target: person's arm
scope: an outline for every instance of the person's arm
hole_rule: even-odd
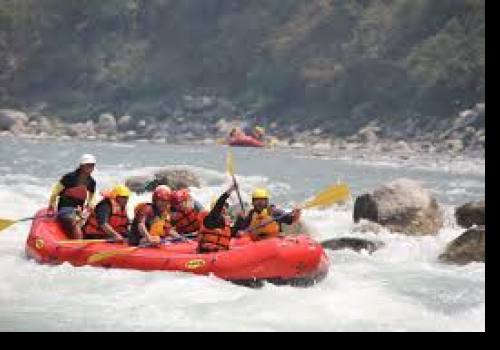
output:
[[[138,229],[141,235],[150,243],[155,244],[159,243],[160,240],[159,237],[151,236],[146,227],[146,217],[144,216],[140,218],[138,225]]]
[[[90,183],[88,187],[87,188],[88,193],[87,200],[87,207],[95,207],[96,203],[96,198],[95,194],[96,190],[96,183],[94,179],[92,178],[90,178]]]
[[[63,191],[65,187],[64,186],[60,181],[53,186],[51,194],[49,200],[49,209],[54,211],[56,207],[57,201],[57,199],[62,191]]]
[[[294,209],[291,213],[287,213],[283,210],[275,208],[277,207],[272,206],[272,214],[273,218],[276,218],[276,222],[284,224],[291,225],[297,221],[300,217],[300,213],[301,213],[299,209]]]
[[[292,213],[286,213],[284,210],[278,209],[273,206],[271,210],[272,210],[272,217],[275,218],[278,223],[291,225],[293,222],[293,217]]]
[[[204,222],[204,226],[210,229],[221,228],[221,224],[224,225],[224,221],[222,217],[222,211],[226,202],[230,195],[230,191],[223,193],[219,198],[214,206],[207,216],[205,217]]]
[[[110,204],[105,201],[95,207],[96,219],[99,227],[105,231],[108,235],[113,236],[115,240],[119,241],[123,241],[123,237],[117,232],[113,228],[108,222],[112,212]]]

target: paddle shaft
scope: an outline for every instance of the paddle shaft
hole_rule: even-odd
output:
[[[240,190],[239,192],[239,187],[238,185],[235,177],[233,173],[232,176],[232,177],[235,187],[236,185],[236,190],[239,201],[241,208],[241,209],[244,213],[244,205],[242,200]]]

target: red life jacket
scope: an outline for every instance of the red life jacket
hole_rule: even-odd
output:
[[[74,187],[63,188],[65,189],[60,193],[60,197],[64,198],[64,197],[68,199],[69,201],[74,202],[78,205],[83,205],[87,199],[88,193],[87,187],[84,185],[78,185]]]
[[[231,237],[231,233],[229,221],[226,219],[224,228],[210,229],[206,228],[203,221],[209,213],[207,212],[201,212],[199,215],[199,222],[200,228],[198,236],[198,247],[203,250],[212,251],[224,250],[228,250],[229,248]]]
[[[129,220],[128,219],[126,208],[122,208],[114,198],[108,197],[106,195],[104,200],[108,200],[111,205],[111,215],[108,220],[108,224],[119,234],[124,235],[127,233]],[[84,234],[89,235],[100,235],[107,236],[108,234],[99,226],[96,215],[95,210],[92,211],[85,225],[82,230]]]
[[[186,234],[200,231],[199,217],[199,213],[193,208],[183,209],[178,211],[172,212],[171,216],[172,224],[176,230],[180,234]]]

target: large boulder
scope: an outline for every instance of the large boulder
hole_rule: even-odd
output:
[[[349,249],[359,252],[363,250],[367,251],[371,254],[384,245],[384,243],[379,241],[373,242],[368,240],[348,237],[344,238],[331,239],[320,243],[324,248],[332,250]]]
[[[67,135],[72,136],[70,137],[82,138],[95,135],[95,132],[94,125],[93,121],[88,121],[85,123],[76,123],[67,125],[66,128]]]
[[[133,125],[132,124],[132,117],[128,115],[124,115],[120,117],[117,123],[118,130],[124,132],[132,129]]]
[[[458,224],[465,228],[469,228],[475,225],[485,225],[485,202],[486,201],[482,200],[477,202],[470,202],[463,205],[459,207],[455,210],[455,216]]]
[[[437,233],[443,225],[443,214],[437,202],[426,189],[422,188],[419,183],[409,179],[400,179],[384,185],[377,189],[372,193],[362,195],[358,197],[355,202],[353,216],[354,222],[358,223],[362,218],[382,225],[391,231],[411,235],[432,235]]]
[[[126,185],[133,191],[139,193],[148,191],[152,191],[159,185],[168,185],[172,190],[176,190],[191,187],[200,187],[200,182],[196,175],[194,175],[191,171],[184,169],[176,169],[166,168],[157,171],[157,172],[151,175],[135,176],[131,177],[126,180]]]
[[[108,113],[104,113],[106,114],[101,114],[98,121],[96,131],[100,134],[111,134],[116,133],[117,129],[117,124],[116,120],[114,116]]]
[[[0,130],[8,130],[21,129],[27,124],[29,120],[28,116],[24,112],[10,109],[0,109]]]
[[[163,169],[156,172],[154,181],[151,182],[147,188],[149,190],[153,190],[159,185],[168,185],[171,189],[176,190],[191,187],[200,187],[200,182],[196,175],[194,175],[191,171],[184,169]]]
[[[138,193],[142,193],[147,191],[147,188],[151,182],[153,182],[155,179],[154,175],[140,175],[138,176],[134,176],[130,177],[126,180],[125,185],[130,188],[130,190]]]
[[[467,231],[447,245],[444,253],[439,256],[439,260],[449,263],[466,264],[472,262],[485,262],[485,226],[478,226]]]

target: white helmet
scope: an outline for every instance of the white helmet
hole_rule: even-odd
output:
[[[94,155],[90,154],[83,154],[80,159],[79,165],[87,164],[96,164],[96,159]]]

